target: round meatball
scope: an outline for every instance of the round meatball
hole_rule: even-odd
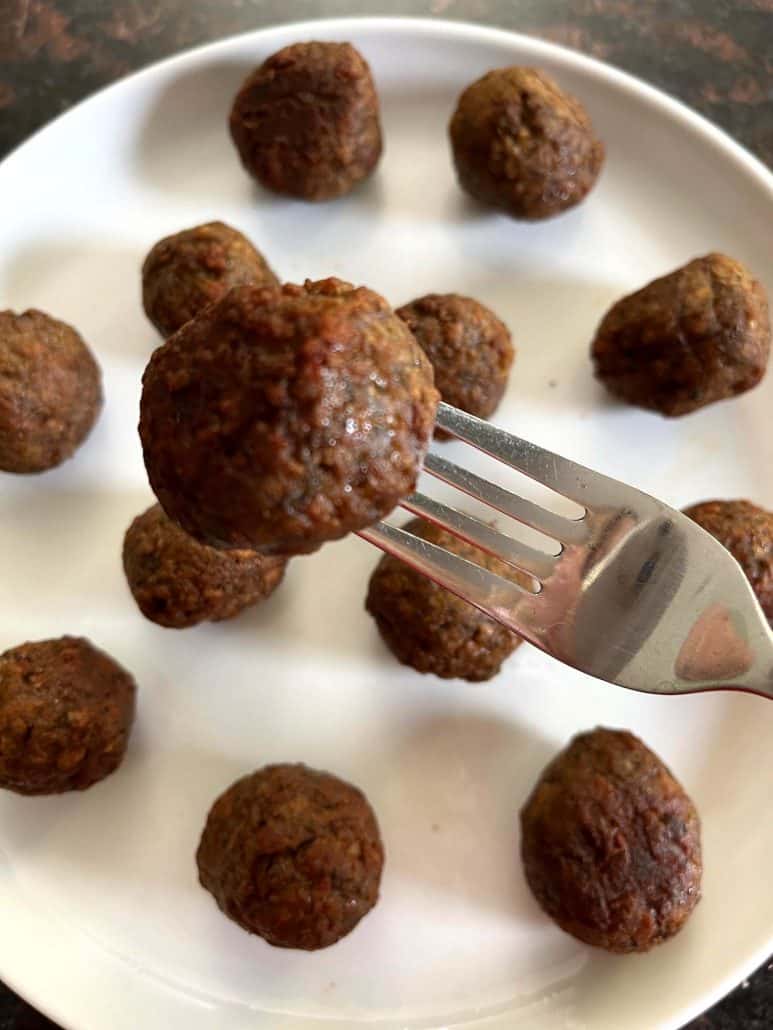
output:
[[[384,855],[378,825],[372,808],[360,790],[328,773],[314,770],[302,764],[278,764],[265,767],[235,782],[216,800],[209,813],[196,856],[201,885],[212,894],[221,910],[241,927],[278,947],[316,950],[331,945],[349,933],[377,902]]]
[[[773,620],[773,513],[761,508],[746,500],[715,500],[700,503],[684,509],[684,513],[718,540],[736,559],[747,576],[765,614],[769,620]]]
[[[486,204],[500,208],[516,218],[533,220],[551,217],[581,202],[595,184],[604,161],[604,146],[596,136],[588,114],[577,99],[560,89],[553,79],[544,73],[530,68],[510,67],[491,71],[465,89],[460,97],[449,127],[454,162],[460,185],[472,196]]]
[[[286,558],[264,556],[248,550],[219,550],[199,543],[168,518],[159,505],[155,505],[134,520],[126,533],[123,550],[123,566],[131,592],[143,615],[151,621],[168,628],[185,628],[204,621],[221,621],[232,618],[245,609],[270,596],[280,583],[285,572]]]
[[[360,53],[349,43],[312,42],[289,45],[272,55],[245,80],[234,101],[230,117],[230,131],[245,169],[267,189],[311,201],[327,200],[345,194],[372,172],[380,157],[382,146],[378,99],[369,66]]]
[[[547,766],[521,812],[522,856],[527,881],[540,906],[564,930],[588,944],[618,953],[643,952],[673,936],[683,925],[700,898],[702,866],[699,819],[692,801],[661,760],[630,732],[600,728],[578,736]]]
[[[149,480],[166,513],[200,541],[218,547],[249,548],[270,554],[304,553],[380,519],[412,492],[432,430],[437,400],[431,366],[409,331],[378,294],[334,279],[276,290],[249,285],[236,288],[183,327],[153,355],[143,378],[140,430]]]
[[[221,298],[234,286],[254,282],[260,285],[279,286],[279,281],[262,255],[243,234],[221,222],[213,222],[182,231],[160,240],[147,255],[142,268],[143,305],[148,318],[165,338],[171,335],[208,305]]]
[[[83,638],[66,637],[21,645],[0,654],[0,786],[25,795],[51,794],[86,789],[115,771],[122,762],[134,716],[136,687],[132,677],[107,655]]]
[[[763,287],[742,264],[722,254],[713,253],[695,260],[618,301],[606,314],[597,331],[591,350],[596,375],[612,394],[632,404],[671,416],[680,416],[751,389],[762,379],[767,365],[771,333],[767,299]]]
[[[100,369],[92,354],[78,333],[70,326],[40,311],[32,309],[19,315],[9,310],[0,311],[0,470],[16,473],[39,473],[59,465],[71,456],[89,434],[101,410],[103,400]]]
[[[422,673],[432,673],[441,678],[459,678],[474,682],[488,680],[498,673],[503,662],[522,642],[521,638],[473,606],[427,578],[398,559],[386,554],[379,562],[370,579],[365,608],[374,618],[381,637],[398,660]],[[426,540],[526,587],[528,579],[511,567],[422,518],[408,521],[404,528]]]
[[[476,300],[455,294],[429,294],[400,307],[396,313],[406,323],[433,366],[435,382],[442,401],[482,418],[487,418],[495,411],[504,393],[515,352],[508,329],[494,313]],[[448,439],[450,434],[437,428],[434,435],[439,439]]]

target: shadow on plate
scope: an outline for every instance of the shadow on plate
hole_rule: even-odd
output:
[[[194,854],[209,808],[219,794],[246,771],[244,763],[223,752],[207,751],[199,747],[161,747],[158,740],[149,740],[140,720],[134,728],[123,764],[114,773],[85,791],[68,792],[60,795],[29,798],[0,791],[0,816],[2,820],[1,841],[11,863],[45,853],[52,855],[65,880],[118,881],[124,889],[168,881],[171,888],[195,875]],[[141,684],[140,690],[153,688]]]
[[[27,240],[6,262],[2,291],[6,301],[16,309],[38,308],[74,326],[97,355],[123,355],[133,358],[149,356],[161,340],[144,315],[142,307],[140,270],[146,252],[136,246],[120,245],[119,236],[85,237],[69,240],[60,237]]]
[[[228,132],[228,116],[234,96],[241,83],[254,67],[254,63],[232,60],[218,61],[180,73],[163,87],[152,103],[137,136],[134,151],[134,169],[144,183],[157,190],[171,194],[176,198],[210,203],[223,189],[223,163],[216,157],[222,149],[231,157],[234,177],[238,182],[243,174]]]
[[[483,714],[437,715],[415,723],[391,758],[378,813],[387,847],[389,873],[422,881],[428,888],[454,895],[475,906],[491,909],[505,916],[518,912],[518,917],[543,921],[524,881],[520,866],[518,812],[542,769],[554,752],[556,747],[528,726]],[[486,690],[485,685],[468,689]]]
[[[356,540],[344,540],[326,544],[312,555],[290,558],[283,582],[268,600],[244,612],[234,620],[217,624],[212,630],[225,638],[232,638],[236,647],[254,646],[259,652],[268,643],[274,648],[287,650],[288,654],[310,658],[334,654],[338,660],[366,657],[375,643],[371,635],[371,622],[364,609],[368,575],[381,553]]]
[[[558,272],[554,275],[540,275],[528,267],[513,265],[504,276],[500,266],[487,268],[477,260],[473,266],[477,272],[461,282],[444,284],[438,289],[467,293],[491,308],[509,327],[517,351],[503,405],[515,398],[536,401],[543,408],[565,408],[569,399],[574,410],[588,413],[620,406],[594,378],[590,347],[598,324],[609,307],[621,294],[620,287],[614,283],[589,279],[570,278]]]
[[[304,210],[335,210],[336,201],[314,204],[286,200],[261,188],[251,180],[243,168],[231,138],[228,123],[232,102],[242,82],[260,61],[262,55],[256,55],[255,61],[216,61],[206,66],[182,72],[166,85],[153,102],[135,141],[134,165],[142,181],[157,190],[173,194],[176,199],[196,200],[211,205],[214,197],[230,193],[236,184],[248,193],[243,200],[263,205],[287,203],[294,206],[293,218],[302,205]],[[372,185],[377,177],[373,177],[350,195],[365,201],[368,207],[378,200],[379,188]]]
[[[24,489],[6,493],[0,501],[0,563],[4,571],[0,583],[0,608],[4,609],[6,626],[14,620],[17,611],[22,625],[27,621],[36,626],[49,622],[58,629],[50,635],[77,632],[84,618],[113,609],[117,587],[123,590],[121,555],[123,535],[131,519],[148,504],[145,491],[117,491],[45,489],[23,483]],[[0,637],[0,649],[21,641],[7,641],[4,632]]]

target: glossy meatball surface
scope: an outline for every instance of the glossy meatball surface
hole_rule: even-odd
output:
[[[291,44],[271,56],[245,80],[234,101],[230,117],[230,132],[245,169],[268,190],[312,201],[331,199],[345,194],[371,173],[380,158],[382,146],[378,99],[368,63],[350,43],[314,42]]]
[[[547,767],[521,811],[521,851],[526,879],[540,906],[562,929],[588,944],[617,953],[644,952],[679,932],[700,898],[702,863],[699,819],[694,804],[661,760],[630,732],[600,728],[577,736]]]
[[[612,394],[629,403],[670,416],[686,415],[706,405],[747,392],[760,382],[767,367],[771,334],[768,304],[764,288],[742,264],[722,254],[713,253],[694,260],[617,302],[604,317],[593,340],[592,353],[596,376]]]
[[[134,716],[136,688],[132,677],[106,654],[82,638],[66,637],[22,644],[0,654],[0,786],[26,795],[49,794],[85,789],[112,773],[122,762]]]
[[[278,947],[317,950],[331,945],[350,932],[377,902],[384,852],[374,812],[361,790],[330,774],[299,764],[278,764],[265,767],[237,781],[216,800],[209,813],[196,856],[201,885],[212,894],[221,910],[241,927]]]
[[[143,377],[140,430],[150,484],[168,515],[199,540],[212,546],[246,548],[283,555],[313,551],[323,543],[370,524],[389,512],[414,486],[433,427],[437,398],[431,366],[409,331],[377,293],[334,279],[276,290],[250,285],[236,288],[190,322],[154,353]]]
[[[594,186],[604,161],[604,146],[595,134],[590,118],[580,101],[563,90],[546,73],[530,68],[511,67],[492,70],[466,88],[459,99],[449,127],[453,158],[459,183],[468,193],[483,203],[500,208],[516,218],[533,220],[551,217],[579,203]]]
[[[100,369],[90,350],[75,329],[43,312],[32,309],[19,314],[9,310],[0,311],[0,470],[16,473],[39,473],[57,466],[72,456],[90,433],[101,411],[103,399]]]
[[[222,222],[211,222],[185,230],[164,238],[155,244],[144,261],[142,271],[142,295],[145,312],[150,320],[164,338],[168,337],[207,306],[223,297],[231,287],[251,282],[261,285],[278,286],[279,281],[263,256],[242,233]]]
[[[503,661],[523,642],[521,638],[471,605],[390,555],[384,555],[370,578],[365,607],[374,619],[383,640],[398,660],[422,673],[431,673],[442,678],[460,678],[475,682],[487,680],[499,673]],[[420,518],[406,524],[405,528],[424,539],[503,576],[524,584],[524,578],[509,566],[433,524]]]

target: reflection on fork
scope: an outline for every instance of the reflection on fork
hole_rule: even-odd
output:
[[[473,604],[554,657],[599,679],[644,692],[672,694],[724,688],[744,690],[773,698],[773,634],[742,570],[726,549],[688,517],[643,492],[545,450],[448,405],[440,404],[436,423],[448,432],[581,506],[585,513],[577,519],[559,515],[432,453],[427,456],[424,471],[542,534],[545,549],[523,544],[482,521],[416,492],[402,505],[533,577],[532,591],[403,530],[381,522],[359,534]]]

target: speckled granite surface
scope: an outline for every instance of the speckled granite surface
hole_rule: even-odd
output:
[[[407,14],[475,21],[539,35],[609,61],[668,91],[718,123],[773,168],[773,0],[390,0],[111,0],[0,0],[0,157],[57,114],[101,86],[137,68],[195,44],[256,27],[306,18],[352,14]],[[689,1030],[771,1030],[773,1026],[773,965],[771,961],[716,1007],[690,1024]],[[53,1025],[0,984],[0,1030],[58,1030]]]

